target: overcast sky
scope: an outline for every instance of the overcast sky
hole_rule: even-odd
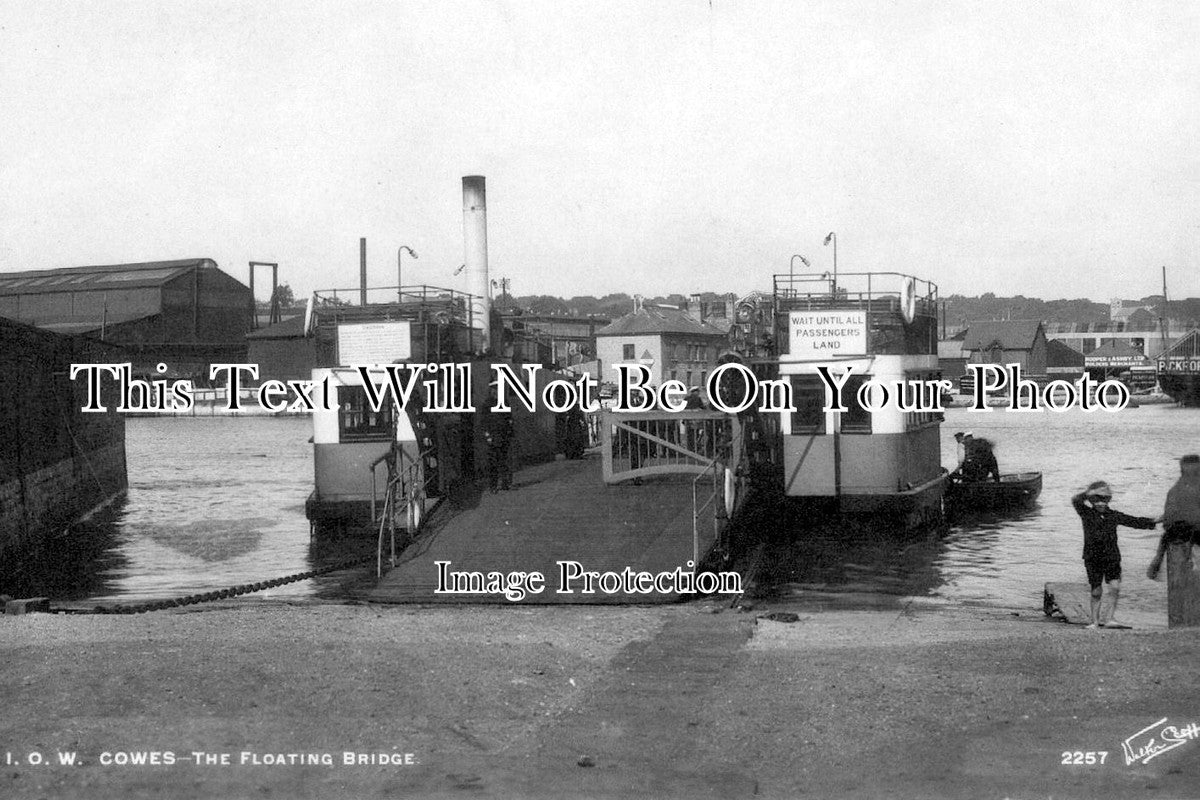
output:
[[[275,261],[296,293],[358,285],[358,237],[367,237],[371,283],[395,286],[397,247],[409,244],[420,260],[405,259],[405,282],[466,288],[453,271],[463,260],[461,176],[487,176],[491,276],[511,278],[513,294],[679,293],[764,289],[797,252],[821,270],[832,266],[824,235],[836,230],[840,271],[906,271],[940,284],[942,294],[1018,294],[1046,298],[1136,298],[1159,292],[1165,265],[1171,297],[1200,296],[1200,4],[1007,2],[517,2],[46,3],[5,0],[0,13],[0,271],[207,256],[245,283],[249,260]]]

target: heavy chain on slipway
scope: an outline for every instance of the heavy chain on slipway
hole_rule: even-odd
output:
[[[335,564],[266,581],[235,586],[220,590],[167,599],[135,604],[96,605],[92,608],[51,607],[51,613],[80,614],[135,614],[169,609],[230,598],[271,588],[341,570],[362,566],[375,561],[375,554],[368,557],[346,560]]]

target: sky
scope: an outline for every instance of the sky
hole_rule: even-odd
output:
[[[0,271],[207,257],[245,283],[249,261],[273,261],[296,294],[358,286],[360,236],[367,239],[369,283],[396,286],[396,250],[406,244],[402,281],[465,289],[461,177],[486,176],[490,276],[509,278],[513,295],[681,294],[765,290],[799,253],[819,271],[833,267],[826,234],[836,231],[838,270],[906,272],[937,283],[942,295],[994,293],[1044,298],[1135,299],[1161,292],[1164,266],[1172,299],[1200,295],[1200,5],[1180,2],[734,2],[702,0],[647,2],[103,2],[62,4],[4,0],[0,13]]]

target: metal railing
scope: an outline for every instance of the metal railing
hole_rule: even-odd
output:
[[[680,474],[694,475],[692,482],[692,512],[693,564],[699,565],[701,553],[700,534],[702,519],[710,515],[715,540],[720,536],[739,498],[730,496],[729,491],[739,492],[745,470],[745,443],[741,424],[735,417],[715,411],[620,413],[604,411],[599,416],[603,472],[606,483],[617,483],[655,475]]]
[[[731,440],[735,420],[727,414],[711,411],[620,413],[605,411],[600,415],[600,439],[605,483],[611,484],[655,475],[674,474],[703,474],[714,458],[720,457],[720,447]]]
[[[379,307],[390,306],[398,316],[429,316],[429,321],[448,322],[452,321],[471,326],[474,320],[476,296],[459,290],[427,285],[370,287],[366,288],[367,308],[361,304],[363,290],[359,288],[338,288],[313,291],[317,315],[328,317],[336,321],[342,318],[354,319],[366,314],[377,315]]]
[[[406,517],[405,524],[405,535],[401,550],[415,536],[423,522],[429,494],[429,485],[433,478],[424,468],[427,459],[432,456],[434,448],[430,447],[414,458],[406,453],[399,445],[393,444],[389,451],[372,462],[369,467],[372,477],[371,524],[378,523],[377,556],[377,578],[382,576],[382,569],[385,533],[389,533],[390,549],[389,565],[394,568],[396,561],[396,518],[398,514],[398,499],[403,500]],[[382,463],[388,466],[387,478],[382,499],[382,513],[377,514],[379,503],[377,476],[376,468]]]
[[[693,502],[693,564],[699,565],[700,552],[699,535],[701,515],[711,506],[714,542],[719,541],[722,533],[743,498],[739,496],[745,489],[744,477],[749,467],[747,457],[747,444],[744,428],[739,424],[734,426],[732,438],[721,447],[719,457],[713,459],[708,468],[694,479],[692,488]],[[707,497],[701,501],[701,484],[708,479],[712,487]]]
[[[816,274],[808,273],[789,275],[778,274],[773,276],[774,292],[778,312],[803,309],[848,308],[859,308],[869,311],[899,311],[902,291],[906,279],[912,281],[918,315],[937,317],[938,286],[934,283],[902,273],[890,272],[869,272],[864,273],[840,273],[835,277],[827,273]]]

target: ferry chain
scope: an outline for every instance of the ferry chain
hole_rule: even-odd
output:
[[[81,614],[135,614],[169,609],[230,598],[271,588],[340,570],[347,569],[375,562],[378,557],[372,556],[348,560],[320,568],[262,582],[235,586],[221,590],[138,604],[102,606],[98,605],[91,609],[82,609],[52,608],[50,613]]]

